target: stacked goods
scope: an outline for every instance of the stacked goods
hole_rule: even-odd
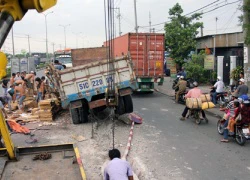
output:
[[[45,121],[52,121],[54,116],[58,111],[60,104],[59,100],[56,98],[52,98],[54,99],[49,99],[40,101],[39,104],[39,109],[41,110],[37,111],[39,115],[40,120]]]
[[[202,102],[202,108],[203,110],[206,109],[212,108],[216,106],[211,102],[210,94],[203,94],[205,95],[201,95],[200,98]]]
[[[201,109],[202,107],[202,102],[200,98],[187,98],[186,102],[186,106],[191,109]]]
[[[211,97],[210,94],[202,94],[200,97],[200,98],[203,104],[203,102],[210,102],[211,101]]]

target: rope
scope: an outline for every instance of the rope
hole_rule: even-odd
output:
[[[126,160],[131,147],[131,143],[133,135],[134,123],[134,122],[133,120],[129,134],[129,136],[127,146],[126,148],[123,156],[122,159]]]

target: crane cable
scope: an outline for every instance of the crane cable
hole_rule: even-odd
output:
[[[106,46],[108,46],[107,50],[107,68],[108,74],[106,80],[107,78],[107,87],[108,85],[107,92],[107,105],[110,106],[112,126],[112,138],[113,150],[115,146],[115,117],[114,106],[111,106],[109,105],[111,99],[115,97],[115,81],[114,54],[114,0],[104,0],[104,6],[105,26],[105,30],[106,42]]]

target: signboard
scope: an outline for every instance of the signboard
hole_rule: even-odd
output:
[[[204,69],[210,70],[214,70],[214,56],[212,55],[207,55],[206,57],[205,55],[204,62]]]
[[[170,73],[172,78],[176,78],[177,71],[176,70],[176,64],[172,58],[167,58],[166,60],[168,69],[170,69]]]
[[[248,47],[244,47],[244,63],[248,63]]]

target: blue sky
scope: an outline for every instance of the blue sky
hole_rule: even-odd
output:
[[[53,11],[53,13],[47,15],[48,35],[48,44],[49,52],[53,51],[52,43],[56,44],[54,45],[55,50],[64,48],[64,28],[58,25],[64,25],[71,24],[66,29],[66,33],[67,47],[70,48],[94,47],[101,46],[105,38],[104,13],[103,0],[59,0],[56,6],[43,13],[46,14]],[[175,1],[171,0],[137,0],[137,9],[139,32],[148,32],[149,28],[144,26],[149,26],[149,11],[151,16],[152,25],[168,21],[168,10],[178,2],[184,10],[184,15],[217,0],[208,1],[206,0],[179,0]],[[16,22],[13,27],[14,33],[15,52],[20,53],[21,49],[25,49],[28,53],[28,41],[27,34],[30,38],[31,52],[46,52],[45,19],[44,14],[40,14],[33,10],[28,12],[20,22]],[[214,34],[216,27],[215,18],[218,17],[217,26],[217,32],[220,33],[241,31],[241,27],[238,24],[238,17],[241,12],[237,8],[242,1],[237,2],[237,3],[220,8],[204,15],[201,21],[204,21],[204,35],[209,34]],[[134,31],[134,0],[115,0],[115,5],[121,9],[121,30],[123,34]],[[211,10],[224,4],[237,1],[237,0],[219,0],[208,8],[204,9],[204,12]],[[2,49],[4,51],[8,53],[12,53],[12,45],[11,36],[9,35]],[[153,26],[157,32],[164,32],[163,29],[164,25],[162,23],[161,25]],[[118,19],[116,19],[116,34],[118,37]]]

